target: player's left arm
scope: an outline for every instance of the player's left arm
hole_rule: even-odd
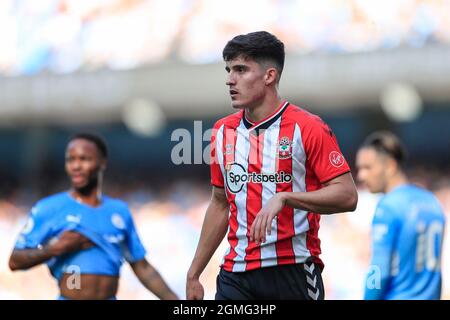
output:
[[[177,295],[171,290],[157,270],[144,258],[136,262],[130,264],[132,269],[142,284],[149,290],[156,295],[159,299],[164,300],[178,300]]]
[[[318,117],[313,116],[306,118],[302,126],[302,142],[306,156],[306,161],[312,175],[322,186],[319,190],[304,192],[283,192],[276,194],[271,202],[275,205],[283,206],[287,205],[293,208],[321,214],[330,214],[342,212],[354,211],[356,208],[358,197],[357,191],[348,164],[340,150],[337,139],[329,126]]]
[[[178,298],[168,286],[159,273],[146,259],[146,251],[141,241],[135,226],[131,213],[128,208],[124,212],[124,217],[126,221],[127,234],[126,239],[126,249],[124,252],[124,257],[129,263],[134,272],[142,284],[159,298],[166,300],[177,300]]]
[[[282,192],[275,194],[261,210],[257,215],[250,229],[250,237],[252,241],[261,242],[265,242],[266,234],[270,235],[271,231],[272,220],[286,205],[298,209],[323,214],[330,214],[349,211],[355,211],[358,197],[355,185],[351,174],[348,172],[325,183],[323,188],[315,191],[307,192]]]
[[[323,214],[330,214],[342,212],[354,211],[356,208],[358,196],[357,192],[351,173],[348,172],[324,183],[324,187],[318,190],[309,192],[283,192],[276,194],[281,204],[289,206],[298,209]]]

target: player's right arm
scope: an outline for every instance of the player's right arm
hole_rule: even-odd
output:
[[[19,270],[25,270],[45,262],[51,258],[75,251],[83,250],[93,246],[94,244],[87,238],[79,233],[72,231],[65,231],[58,239],[45,245],[38,245],[37,248],[30,248],[24,249],[14,248],[9,261],[9,266],[12,271]]]
[[[12,271],[21,270],[25,270],[32,267],[42,263],[54,257],[48,249],[49,248],[41,247],[43,248],[31,249],[14,249],[10,257],[9,262],[9,267]]]
[[[93,245],[87,238],[80,234],[72,231],[64,231],[56,240],[49,241],[52,237],[56,236],[52,228],[54,221],[53,217],[54,213],[51,206],[45,201],[40,201],[32,209],[27,221],[19,236],[9,260],[9,266],[11,270],[24,270],[43,263],[52,258],[72,251],[84,249]]]
[[[203,287],[199,280],[201,274],[210,260],[212,256],[220,244],[224,237],[228,228],[228,217],[229,205],[226,197],[224,188],[213,187],[212,198],[206,212],[197,249],[189,270],[187,275],[186,292],[186,298],[189,300],[198,300],[203,299],[204,293]]]
[[[395,211],[391,208],[385,205],[379,205],[374,215],[372,227],[372,256],[368,274],[366,279],[364,297],[365,300],[382,300],[386,299],[386,295],[388,290],[395,252],[394,251],[398,233],[400,228],[400,223]]]

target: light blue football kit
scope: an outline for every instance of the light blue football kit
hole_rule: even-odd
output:
[[[62,192],[40,200],[32,209],[29,218],[16,243],[15,249],[33,249],[38,248],[57,238],[65,231],[75,231],[89,238],[96,245],[90,248],[66,254],[50,259],[47,264],[54,278],[59,281],[63,273],[93,274],[102,275],[119,276],[121,266],[125,260],[131,263],[144,259],[146,252],[139,238],[127,204],[122,201],[105,196],[102,197],[101,205],[93,207],[77,202],[68,192]]]
[[[432,193],[413,185],[408,184],[399,186],[384,196],[380,201],[374,216],[372,230],[372,262],[367,278],[364,298],[368,300],[377,299],[440,299],[441,293],[441,258],[442,246],[445,223],[445,216],[437,200]]]

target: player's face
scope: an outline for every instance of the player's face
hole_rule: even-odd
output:
[[[266,93],[267,88],[264,77],[266,72],[261,65],[253,60],[239,56],[236,58],[226,62],[226,70],[228,73],[226,84],[229,88],[229,92],[232,102],[232,106],[235,108],[251,108],[262,103],[263,100]]]
[[[367,186],[370,192],[374,193],[385,192],[387,180],[385,169],[385,160],[384,156],[378,153],[372,148],[363,148],[358,151],[356,159],[356,165],[358,172],[358,180]]]
[[[76,189],[81,189],[89,185],[94,181],[96,181],[98,173],[102,164],[100,154],[95,144],[85,139],[76,139],[71,141],[67,147],[65,164],[66,172],[71,180],[72,186]]]

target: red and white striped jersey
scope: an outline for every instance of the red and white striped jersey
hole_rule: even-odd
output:
[[[283,102],[272,115],[257,123],[253,123],[246,118],[243,110],[217,121],[214,127],[211,143],[211,182],[214,186],[224,188],[229,204],[229,216],[228,241],[230,245],[222,261],[222,267],[229,272],[241,272],[264,267],[287,264],[302,263],[309,258],[323,267],[319,256],[321,252],[318,235],[320,216],[319,214],[285,206],[272,223],[272,233],[266,236],[266,243],[258,244],[249,240],[249,232],[256,215],[272,196],[279,192],[307,192],[320,189],[324,183],[338,176],[351,171],[340,150],[336,139],[329,127],[317,116],[287,102]]]

